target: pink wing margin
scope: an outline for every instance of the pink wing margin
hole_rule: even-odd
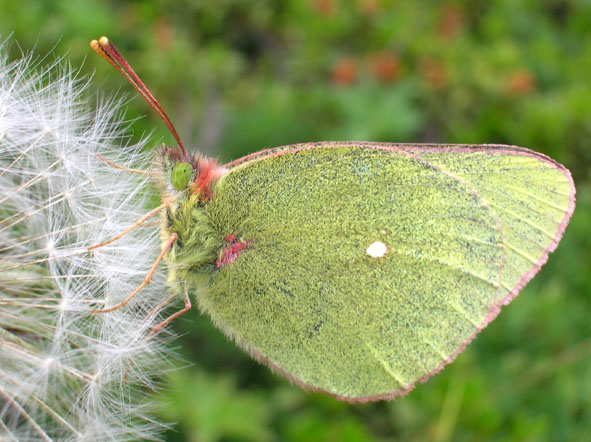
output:
[[[549,254],[555,250],[563,235],[575,208],[575,196],[576,190],[570,171],[563,166],[546,155],[518,146],[490,144],[473,145],[457,144],[407,144],[397,143],[324,141],[281,146],[264,150],[242,157],[223,166],[230,171],[248,163],[276,156],[295,153],[305,150],[328,147],[356,147],[394,151],[418,156],[422,153],[433,152],[463,153],[484,151],[507,155],[530,156],[546,163],[563,173],[570,185],[569,205],[554,237],[539,259],[503,299],[493,304],[488,314],[472,335],[447,359],[436,368],[404,389],[381,395],[361,397],[348,397],[342,396],[316,388],[302,381],[283,369],[255,348],[234,336],[235,341],[250,354],[256,360],[266,365],[273,371],[284,376],[293,383],[307,390],[321,392],[332,396],[340,400],[353,403],[362,403],[383,400],[388,400],[408,394],[417,384],[422,383],[451,363],[484,328],[497,317],[503,305],[508,305],[537,273],[546,262]]]

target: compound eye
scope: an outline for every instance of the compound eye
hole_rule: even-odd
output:
[[[180,191],[186,188],[193,171],[193,167],[188,163],[184,162],[181,162],[175,165],[171,173],[171,181],[174,188]]]

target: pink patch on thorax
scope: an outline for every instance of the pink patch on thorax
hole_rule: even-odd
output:
[[[194,158],[193,166],[197,172],[198,175],[195,181],[191,186],[193,191],[194,192],[202,196],[203,200],[208,201],[213,197],[213,192],[212,187],[214,182],[216,181],[228,172],[227,169],[218,165],[216,160],[202,157],[198,155]]]
[[[229,245],[222,249],[221,256],[217,259],[216,263],[216,267],[219,268],[230,263],[234,262],[242,252],[244,250],[250,245],[253,244],[251,240],[240,241],[236,239],[235,235],[231,234],[224,237],[224,241],[230,243]]]

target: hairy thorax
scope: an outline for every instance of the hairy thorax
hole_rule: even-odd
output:
[[[162,239],[165,243],[176,232],[177,237],[166,256],[169,267],[169,281],[189,281],[202,275],[210,274],[216,270],[216,264],[223,254],[224,244],[224,236],[212,223],[207,210],[215,195],[215,188],[219,179],[225,174],[226,169],[219,167],[215,161],[197,156],[190,158],[181,158],[177,150],[163,146],[160,150],[156,166],[158,170],[158,183],[163,200],[168,206],[163,213],[162,222]],[[192,173],[185,188],[181,190],[175,189],[170,180],[174,167],[181,161],[189,163],[192,167]]]

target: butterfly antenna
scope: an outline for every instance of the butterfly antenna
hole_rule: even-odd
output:
[[[177,132],[169,118],[155,98],[130,65],[112,42],[107,37],[103,36],[98,40],[91,40],[90,45],[93,50],[115,68],[134,88],[148,103],[156,112],[164,122],[167,127],[175,139],[182,153],[184,158],[188,157],[186,150]]]

